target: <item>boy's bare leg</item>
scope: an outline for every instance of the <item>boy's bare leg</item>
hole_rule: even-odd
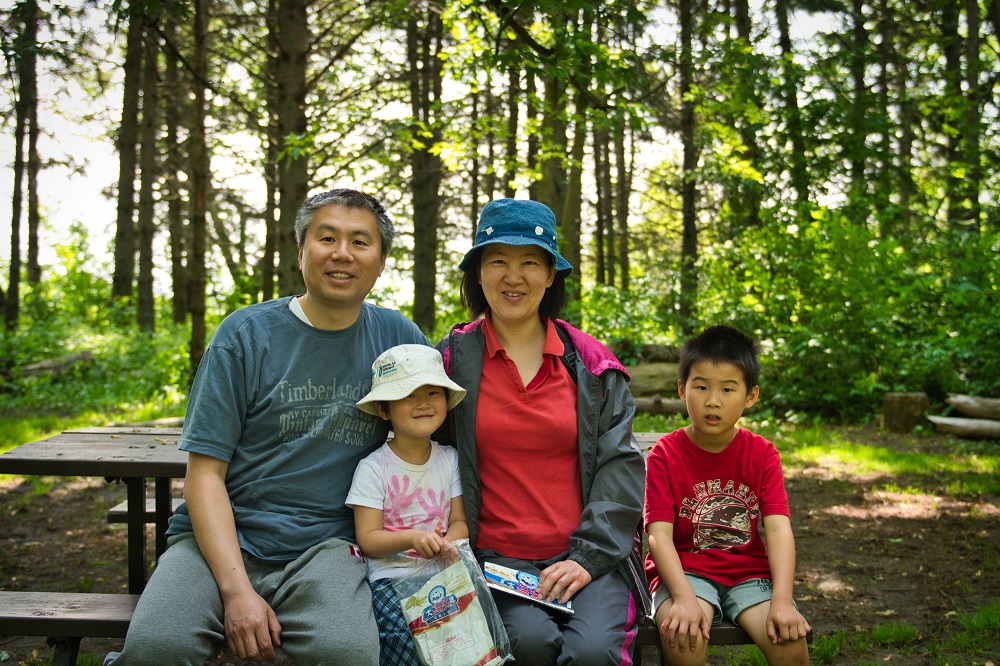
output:
[[[659,629],[661,646],[665,664],[669,666],[705,666],[707,662],[707,643],[695,627],[695,642],[692,649],[690,634],[675,636],[673,648],[664,636],[662,626],[667,619],[669,611],[673,603],[673,599],[668,598],[658,608],[656,612],[656,624]],[[698,602],[705,616],[710,624],[715,612],[714,607],[703,599],[698,598]]]
[[[766,623],[770,606],[770,602],[763,602],[747,609],[740,614],[736,621],[749,635],[764,655],[769,666],[807,666],[809,662],[808,644],[805,637],[778,645],[772,643],[767,634]]]

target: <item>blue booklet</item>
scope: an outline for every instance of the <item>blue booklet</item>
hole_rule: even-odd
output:
[[[572,614],[572,601],[562,602],[557,600],[547,601],[538,597],[537,588],[539,580],[536,575],[523,571],[500,565],[487,561],[484,565],[484,575],[488,586],[495,589],[524,598],[555,609]]]

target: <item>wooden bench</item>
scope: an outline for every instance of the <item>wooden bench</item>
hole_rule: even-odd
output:
[[[741,627],[727,620],[720,625],[711,627],[709,644],[719,646],[746,645],[752,645],[753,641]],[[656,666],[662,665],[662,658],[659,633],[655,625],[652,621],[641,622],[636,638],[635,647],[633,654],[633,663],[637,666],[643,666],[642,651],[643,646],[653,646],[660,657]],[[808,643],[812,643],[814,633],[810,631],[806,639]]]
[[[107,521],[110,523],[126,523],[128,515],[128,500],[125,500],[108,510]],[[147,497],[145,501],[145,506],[144,523],[152,523],[156,522],[155,504],[155,498]],[[184,502],[182,498],[172,498],[171,511],[176,511],[179,505]]]
[[[82,637],[125,638],[139,595],[133,594],[107,594],[0,591],[0,632],[5,635],[26,636],[45,636],[49,645],[53,646],[52,666],[74,666],[76,662]]]

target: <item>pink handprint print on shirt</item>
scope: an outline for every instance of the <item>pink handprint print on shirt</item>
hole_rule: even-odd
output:
[[[409,489],[410,479],[409,475],[403,475],[402,479],[396,475],[391,475],[387,502],[383,512],[383,522],[387,528],[403,528],[407,527],[403,519],[403,512],[416,501],[420,501],[421,488]]]
[[[427,523],[434,523],[434,529],[443,535],[447,530],[447,517],[450,504],[446,498],[446,491],[443,489],[439,491],[439,495],[435,496],[433,489],[428,489],[427,494],[427,500],[424,500],[422,496],[418,495],[416,499],[427,515]]]

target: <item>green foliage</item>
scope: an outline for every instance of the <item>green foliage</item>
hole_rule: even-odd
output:
[[[71,242],[58,248],[63,264],[24,296],[21,324],[16,330],[0,332],[0,358],[0,417],[12,415],[17,418],[0,418],[0,446],[27,441],[50,431],[68,427],[67,418],[75,423],[91,421],[99,414],[103,420],[127,417],[133,419],[166,412],[182,413],[186,394],[188,332],[185,327],[162,327],[154,334],[141,333],[131,327],[112,326],[112,322],[126,317],[110,305],[110,283],[89,267],[92,263],[81,227],[71,229]],[[28,372],[26,366],[85,353],[89,355],[56,371]]]
[[[999,305],[997,237],[986,237],[956,258],[948,244],[930,243],[908,246],[895,239],[882,239],[873,230],[829,209],[816,209],[807,224],[794,224],[771,218],[764,227],[746,231],[737,239],[709,245],[700,258],[699,304],[703,323],[725,322],[756,334],[764,343],[761,409],[780,414],[799,412],[831,418],[862,420],[873,417],[888,391],[923,391],[939,403],[948,392],[1000,395],[1000,324],[995,315]]]
[[[655,282],[647,277],[642,277],[634,281],[628,292],[606,285],[594,285],[585,292],[580,303],[576,305],[581,316],[583,328],[613,349],[620,360],[627,365],[638,361],[639,345],[643,343],[658,343],[667,341],[664,332],[667,327],[663,317],[657,315],[662,296]]]

